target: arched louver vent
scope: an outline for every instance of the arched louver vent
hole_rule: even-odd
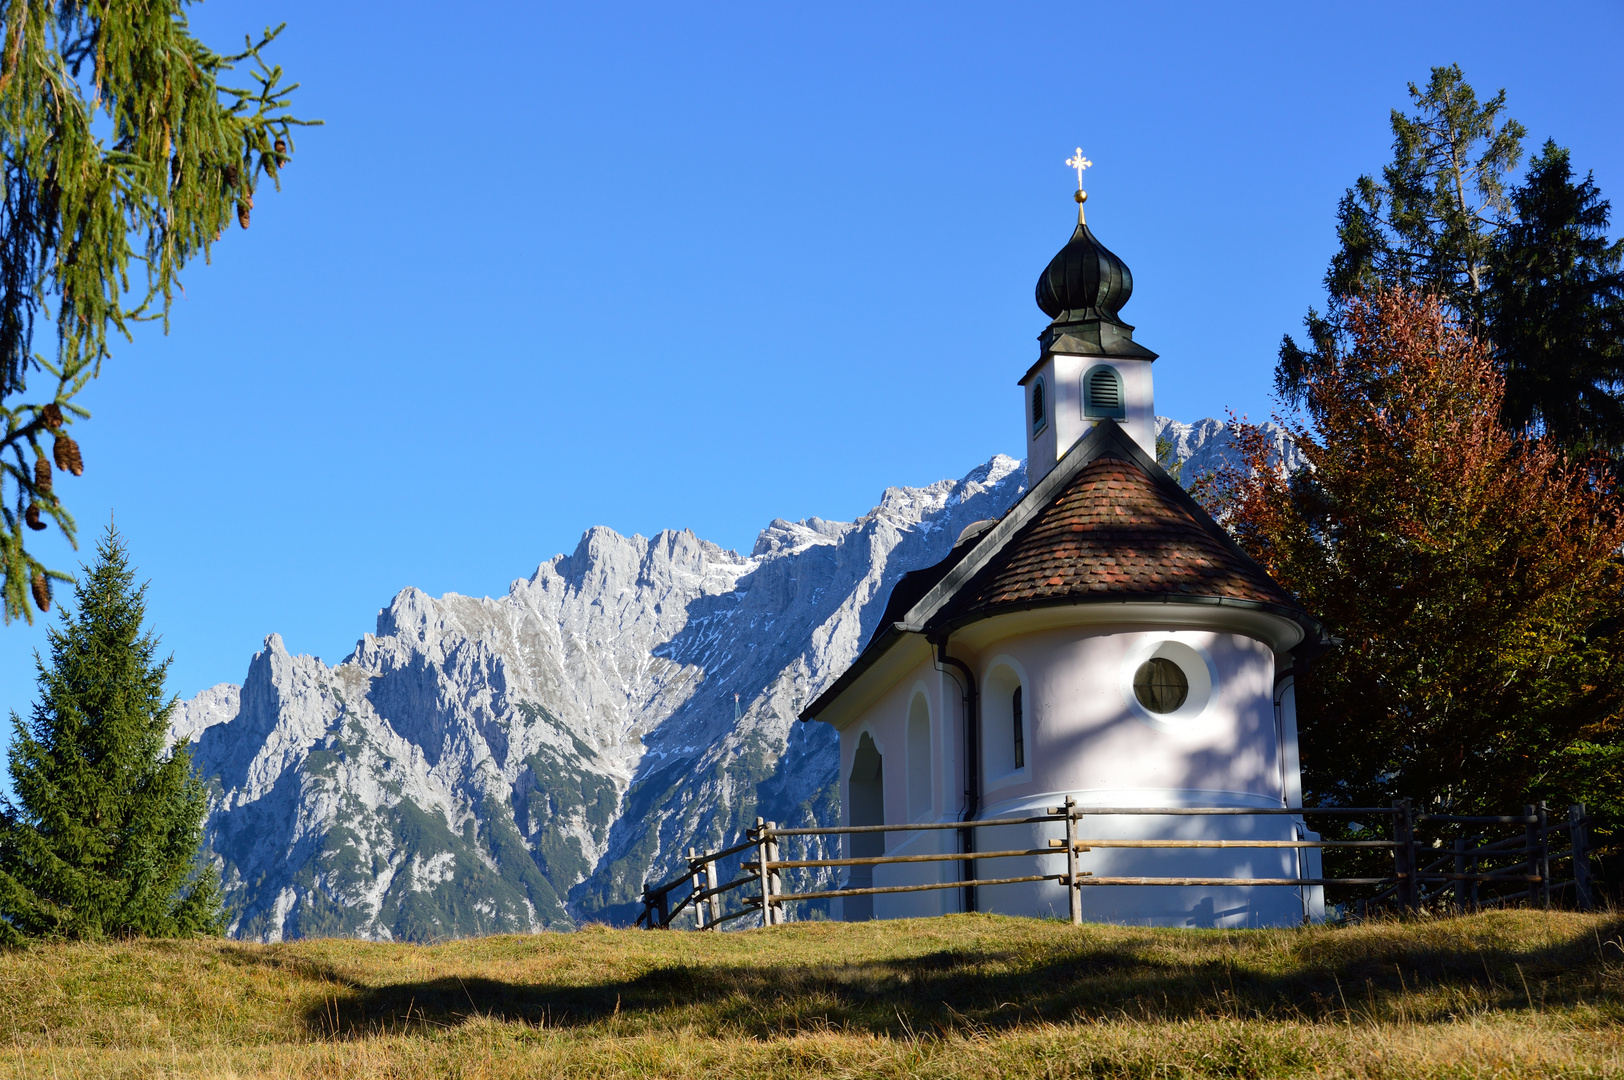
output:
[[[1031,401],[1032,405],[1032,429],[1035,434],[1045,426],[1046,413],[1045,390],[1044,382],[1040,377],[1033,385]]]
[[[1085,416],[1092,418],[1110,417],[1125,420],[1126,412],[1121,377],[1117,370],[1107,365],[1097,365],[1089,370],[1084,378]]]

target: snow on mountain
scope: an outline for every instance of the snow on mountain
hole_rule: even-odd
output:
[[[219,685],[176,707],[170,735],[192,739],[195,764],[213,791],[206,836],[222,869],[234,937],[267,941],[321,935],[420,940],[632,920],[645,882],[669,877],[687,847],[713,848],[735,842],[758,816],[798,826],[837,819],[837,739],[827,726],[797,724],[795,714],[855,659],[898,576],[941,559],[966,524],[1001,515],[1025,490],[1022,464],[999,455],[957,481],[886,490],[877,506],[854,522],[774,520],[745,557],[682,531],[626,538],[606,528],[589,529],[572,554],[555,556],[499,598],[431,597],[412,587],[399,593],[351,655],[335,666],[289,652],[275,633],[252,659],[243,686]],[[1182,460],[1221,452],[1222,424],[1160,422]],[[808,871],[791,888],[833,880]],[[814,841],[789,850],[821,851]]]
[[[1156,434],[1158,441],[1166,440],[1171,447],[1170,457],[1162,461],[1164,465],[1176,463],[1180,465],[1179,478],[1187,485],[1202,475],[1237,461],[1237,452],[1233,435],[1225,422],[1210,418],[1187,424],[1165,417],[1156,417]],[[1282,462],[1289,471],[1306,465],[1306,460],[1289,439],[1286,430],[1275,422],[1265,422],[1259,425],[1272,443],[1275,460]]]

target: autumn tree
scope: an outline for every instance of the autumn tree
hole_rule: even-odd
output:
[[[268,31],[235,53],[218,53],[192,35],[186,17],[187,0],[86,4],[75,0],[0,0],[0,615],[7,621],[50,609],[52,582],[69,576],[49,569],[27,550],[28,535],[55,525],[73,543],[76,529],[57,482],[60,473],[81,474],[85,458],[69,429],[90,416],[74,400],[110,354],[111,342],[144,320],[166,320],[182,267],[209,250],[233,221],[247,229],[261,177],[276,183],[293,150],[291,129],[302,122],[286,112],[292,87],[262,57],[279,30]],[[252,65],[243,87],[224,82],[242,64]],[[36,337],[46,338],[48,357],[35,350]]]
[[[1624,624],[1624,520],[1611,472],[1592,459],[1567,457],[1550,438],[1508,431],[1499,421],[1506,386],[1488,344],[1470,334],[1439,296],[1377,287],[1349,300],[1328,332],[1335,337],[1334,362],[1304,372],[1299,416],[1282,420],[1308,466],[1289,474],[1271,465],[1269,441],[1259,427],[1237,423],[1242,459],[1216,476],[1204,495],[1238,541],[1341,640],[1314,665],[1298,696],[1305,788],[1319,805],[1381,805],[1400,795],[1445,812],[1483,812],[1538,799],[1582,801],[1618,814],[1624,807],[1624,655],[1617,635]]]

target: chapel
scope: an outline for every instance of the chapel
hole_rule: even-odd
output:
[[[1159,816],[1142,810],[1182,807],[1288,808],[1302,805],[1294,690],[1309,658],[1329,644],[1324,628],[1239,547],[1156,460],[1152,352],[1119,315],[1134,287],[1129,267],[1094,236],[1085,220],[1079,151],[1076,231],[1038,276],[1035,301],[1050,321],[1039,337],[1038,357],[1020,378],[1028,490],[1001,518],[969,525],[944,560],[898,579],[867,645],[848,669],[800,714],[839,731],[842,826],[958,821],[964,828],[847,835],[843,858],[1034,849],[1064,835],[1060,823],[974,827],[975,821],[1042,814],[1071,796],[1081,808],[1138,808],[1142,813],[1086,816],[1078,825],[1083,839],[1316,839],[1299,816]],[[1064,855],[958,862],[924,862],[848,868],[843,890],[962,881],[965,888],[842,897],[832,902],[836,919],[899,918],[969,910],[1066,918],[1070,895],[1058,880],[976,887],[973,881],[1063,872]],[[1109,885],[1081,889],[1084,919],[1125,924],[1224,927],[1286,925],[1323,917],[1323,889],[1303,886]],[[1080,868],[1096,877],[1319,878],[1317,848],[1092,849],[1080,857]]]

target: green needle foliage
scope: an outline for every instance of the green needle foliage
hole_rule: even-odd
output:
[[[67,428],[90,415],[73,400],[97,372],[115,334],[128,338],[135,322],[166,319],[182,268],[218,240],[233,219],[247,229],[259,177],[278,182],[293,150],[291,128],[304,123],[286,112],[292,90],[261,54],[281,30],[269,30],[235,54],[218,54],[190,34],[185,0],[139,0],[91,5],[69,0],[0,0],[0,617],[33,619],[29,604],[48,612],[52,580],[72,580],[43,566],[26,548],[27,533],[56,526],[74,543],[75,526],[54,485],[54,471],[83,472],[80,450]],[[37,316],[53,346],[54,360],[34,352]],[[237,65],[252,63],[246,88],[221,83]]]
[[[1503,119],[1506,91],[1481,104],[1458,66],[1434,68],[1425,90],[1412,83],[1407,87],[1417,110],[1413,116],[1393,110],[1394,157],[1378,181],[1367,175],[1345,194],[1338,207],[1340,249],[1334,257],[1326,281],[1334,296],[1349,296],[1373,285],[1400,286],[1435,294],[1455,308],[1470,330],[1480,327],[1482,300],[1493,236],[1507,208],[1505,179],[1520,161],[1525,130],[1515,119]]]
[[[1505,115],[1506,91],[1481,102],[1457,66],[1434,68],[1426,88],[1409,84],[1414,113],[1392,112],[1393,157],[1379,177],[1361,176],[1342,198],[1337,209],[1338,248],[1325,276],[1329,310],[1308,312],[1306,344],[1284,337],[1276,371],[1276,388],[1288,404],[1304,406],[1309,382],[1341,364],[1337,332],[1351,301],[1383,289],[1406,289],[1437,298],[1466,331],[1489,342],[1506,387],[1502,420],[1508,430],[1550,436],[1568,453],[1624,452],[1624,289],[1619,272],[1624,245],[1606,243],[1609,206],[1589,176],[1575,183],[1567,150],[1548,141],[1519,186],[1512,186],[1526,129]]]
[[[1506,375],[1505,422],[1513,429],[1538,424],[1561,444],[1577,450],[1616,451],[1624,446],[1624,304],[1624,239],[1608,244],[1609,202],[1602,198],[1590,174],[1575,183],[1568,150],[1548,140],[1531,164],[1525,183],[1511,195],[1516,217],[1497,238],[1490,279],[1489,312],[1499,359]]]
[[[0,804],[0,942],[28,937],[186,936],[219,932],[222,921],[217,870],[198,856],[207,804],[204,786],[192,773],[189,746],[184,742],[165,753],[165,734],[174,699],[165,699],[164,682],[169,660],[155,660],[158,639],[143,627],[145,586],[136,587],[123,538],[110,526],[83,581],[75,587],[75,613],[62,613],[61,626],[49,632],[50,663],[38,662],[40,699],[26,723],[14,713],[8,766],[17,802]]]

